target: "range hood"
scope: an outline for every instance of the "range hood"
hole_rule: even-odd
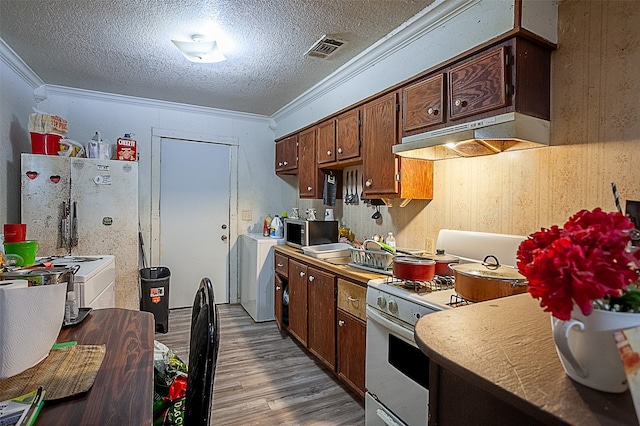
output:
[[[550,138],[550,125],[549,121],[516,112],[511,112],[483,119],[409,136],[402,138],[402,143],[393,146],[393,153],[399,156],[419,159],[436,160],[497,154],[501,152],[548,146]]]

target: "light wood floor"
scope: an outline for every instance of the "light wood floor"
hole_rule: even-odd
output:
[[[339,381],[300,346],[287,335],[280,333],[274,321],[256,324],[240,305],[218,305],[221,327],[219,356],[214,382],[214,393],[212,417],[212,425],[364,425],[364,409],[362,403],[343,387]],[[175,351],[183,361],[188,362],[189,333],[191,308],[170,310],[169,319],[169,333],[156,333],[155,338]]]

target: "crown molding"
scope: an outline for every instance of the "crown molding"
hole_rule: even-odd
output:
[[[437,0],[431,5],[380,40],[362,53],[344,65],[332,74],[295,99],[272,115],[273,119],[278,122],[288,115],[308,105],[392,55],[399,51],[416,40],[422,37],[444,22],[460,14],[482,0]]]
[[[14,72],[18,75],[28,84],[34,89],[38,88],[44,84],[44,81],[23,61],[11,47],[7,45],[5,41],[0,37],[0,59]]]
[[[46,85],[47,95],[54,94],[64,96],[125,104],[150,108],[166,109],[168,110],[199,114],[214,115],[222,118],[235,119],[263,122],[270,126],[272,121],[269,116],[199,106],[130,96],[88,90],[55,85]]]

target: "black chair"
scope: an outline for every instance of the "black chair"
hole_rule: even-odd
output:
[[[217,358],[219,343],[219,322],[218,311],[215,304],[213,287],[210,279],[205,277],[201,281],[197,292],[195,296],[192,313],[188,371],[185,413],[185,426],[208,426],[212,404],[213,381]]]

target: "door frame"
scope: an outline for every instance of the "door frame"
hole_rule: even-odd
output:
[[[230,197],[229,204],[230,208],[229,215],[229,280],[227,284],[230,303],[238,303],[238,234],[237,230],[238,222],[237,214],[238,208],[238,137],[213,136],[198,133],[157,128],[152,128],[151,147],[151,204],[150,231],[151,237],[149,253],[150,265],[159,265],[160,257],[160,183],[161,139],[166,138],[204,143],[215,143],[229,146],[229,166],[230,176],[229,185]]]

